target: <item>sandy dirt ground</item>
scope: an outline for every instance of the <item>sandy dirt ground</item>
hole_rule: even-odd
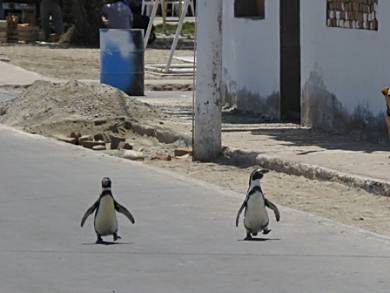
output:
[[[386,197],[375,196],[364,191],[351,188],[341,184],[333,182],[322,182],[314,180],[310,180],[303,177],[292,176],[274,172],[270,172],[263,178],[263,190],[271,201],[277,204],[318,215],[344,224],[356,226],[374,232],[390,236],[390,198]],[[146,161],[146,163],[163,168],[220,186],[241,193],[244,199],[247,188],[248,181],[248,177],[254,167],[239,167],[226,165],[226,162],[222,161],[217,163],[206,163],[192,162],[190,158],[185,160],[174,160],[170,162],[154,161]]]
[[[371,231],[390,236],[390,198],[375,196],[364,191],[352,188],[333,182],[321,182],[300,177],[271,172],[263,180],[264,190],[268,197],[277,204],[305,211],[331,219],[341,223],[357,226]],[[174,159],[170,161],[149,160],[153,154],[163,153],[172,155],[173,149],[181,144],[162,144],[155,138],[133,134],[129,135],[129,139],[133,142],[135,149],[144,151],[149,154],[144,164],[149,164],[200,179],[242,193],[244,199],[244,194],[247,188],[248,177],[254,166],[232,166],[226,157],[215,163],[204,163],[192,162],[191,158]],[[25,46],[17,47],[0,47],[0,52],[8,55],[12,62],[25,68],[50,76],[60,78],[81,78],[85,79],[96,78],[98,74],[98,51],[90,49],[53,49]],[[170,99],[167,92],[163,93],[155,93],[151,97],[142,99],[142,101],[151,104],[159,114],[159,118],[164,125],[182,132],[190,133],[191,121],[189,97],[181,105],[176,105],[177,101]],[[161,64],[161,59],[155,54],[151,54],[156,62]],[[137,117],[141,121],[148,123],[147,118]],[[118,151],[110,151],[109,154],[118,155]],[[80,63],[83,66],[75,66]]]
[[[6,88],[0,91],[0,123],[19,128],[28,132],[56,138],[63,140],[68,140],[74,135],[92,137],[84,140],[111,143],[110,137],[114,136],[127,141],[136,151],[140,151],[148,160],[158,155],[173,155],[174,149],[185,146],[184,142],[171,137],[173,132],[177,130],[167,115],[161,113],[159,108],[128,96],[124,93],[109,86],[92,83],[82,82],[73,80],[65,83],[55,83],[47,81],[37,81],[25,89],[16,93],[13,99],[1,98]],[[171,143],[162,143],[154,136],[154,131],[160,131],[160,140]],[[121,156],[121,152],[114,152],[113,154]],[[98,136],[98,139],[91,139]]]
[[[61,79],[90,79],[95,80],[99,79],[99,67],[100,53],[99,49],[76,48],[66,49],[26,45],[0,45],[0,53],[8,57],[11,63],[32,71],[36,72],[49,77]],[[166,64],[169,56],[169,50],[151,49],[145,50],[145,64]],[[179,57],[190,56],[194,53],[189,50],[177,50],[174,55]],[[163,79],[160,75],[151,74],[146,71],[145,76],[146,79]],[[174,60],[174,63],[183,63],[178,60]],[[175,79],[180,79],[180,77],[175,77]],[[165,77],[169,79],[173,77]]]

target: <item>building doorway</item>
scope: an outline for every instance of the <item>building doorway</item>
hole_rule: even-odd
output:
[[[301,61],[300,54],[300,0],[280,0],[280,34],[281,62],[280,66],[281,92],[281,103],[280,101],[281,117],[282,121],[289,122],[300,123],[301,105],[301,72],[300,65]]]

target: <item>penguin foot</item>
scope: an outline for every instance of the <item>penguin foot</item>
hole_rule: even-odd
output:
[[[245,236],[244,240],[252,240],[252,238],[251,233],[247,232],[246,237]]]
[[[263,229],[263,234],[265,235],[271,232],[272,230],[268,228],[264,228],[266,229]]]
[[[98,235],[96,242],[96,244],[103,244],[104,242],[100,235]]]
[[[121,237],[115,233],[114,235],[113,233],[113,240],[116,241],[119,239],[121,239]]]

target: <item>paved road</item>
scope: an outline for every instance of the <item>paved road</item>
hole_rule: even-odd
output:
[[[237,229],[233,226],[236,211],[241,201],[241,196],[215,187],[152,169],[139,164],[104,156],[50,140],[19,133],[0,126],[0,232],[0,292],[79,292],[117,292],[170,292],[385,292],[389,292],[390,246],[388,240],[344,226],[339,226],[319,218],[287,209],[282,209],[282,223],[273,223],[269,241],[244,242],[240,240],[244,235],[243,228]],[[129,208],[136,217],[136,225],[132,225],[120,215],[120,234],[123,238],[119,245],[96,246],[91,217],[83,230],[78,226],[84,210],[95,200],[99,191],[99,181],[102,176],[112,176],[116,199]]]

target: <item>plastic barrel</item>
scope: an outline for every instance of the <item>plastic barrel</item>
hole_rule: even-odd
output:
[[[144,43],[143,30],[135,29],[131,30],[119,29],[100,29],[100,61],[101,65],[100,76],[100,82],[104,84],[110,85],[123,91],[130,95],[137,96],[144,96]]]

